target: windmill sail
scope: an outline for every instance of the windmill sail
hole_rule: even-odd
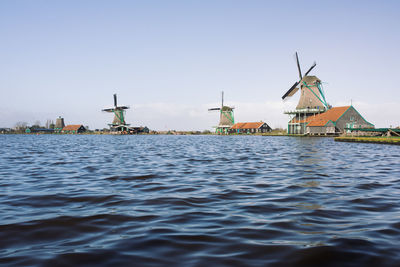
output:
[[[301,69],[299,61],[297,51],[296,54],[296,61],[299,73],[300,80],[292,85],[292,86],[282,97],[283,100],[294,95],[300,88],[301,90],[301,94],[299,102],[296,109],[315,109],[322,110],[327,108],[328,106],[325,100],[323,93],[320,88],[321,81],[315,76],[307,76],[316,66],[316,61],[313,64],[303,76],[302,75]],[[300,87],[297,86],[300,85]]]

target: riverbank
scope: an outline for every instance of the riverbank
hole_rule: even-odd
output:
[[[333,139],[338,142],[345,142],[364,143],[368,143],[385,144],[396,145],[400,145],[400,137],[337,137]]]

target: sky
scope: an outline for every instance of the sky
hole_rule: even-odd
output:
[[[317,65],[311,73],[322,80],[327,101],[334,106],[353,105],[366,119],[377,127],[400,126],[400,89],[398,84],[400,73],[400,15],[400,1],[276,1],[194,0],[178,1],[170,0],[116,1],[86,0],[81,1],[1,0],[0,6],[0,127],[13,127],[18,121],[32,124],[63,116],[66,124],[83,124],[92,129],[108,127],[114,115],[100,111],[113,105],[113,94],[117,93],[119,103],[132,107],[126,113],[126,121],[134,126],[146,126],[154,130],[211,130],[218,122],[219,112],[209,112],[208,108],[220,106],[221,91],[225,91],[225,104],[235,107],[235,122],[252,121],[264,121],[274,128],[287,128],[288,117],[282,112],[295,109],[299,98],[299,93],[283,103],[281,97],[299,77],[294,55],[298,51],[303,73],[316,61]]]

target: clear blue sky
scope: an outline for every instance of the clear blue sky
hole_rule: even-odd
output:
[[[120,103],[132,106],[127,115],[127,121],[134,125],[146,125],[152,129],[205,130],[217,124],[219,113],[210,113],[206,109],[219,104],[221,90],[225,91],[227,104],[235,105],[236,121],[265,121],[273,127],[286,127],[287,118],[282,111],[296,107],[298,95],[283,104],[280,98],[298,78],[294,57],[295,50],[299,53],[304,72],[316,60],[318,66],[311,72],[323,81],[328,102],[335,106],[353,104],[365,118],[379,127],[400,125],[400,89],[399,85],[400,63],[400,1],[146,1],[26,1],[2,0],[0,4],[0,127],[13,127],[17,121],[25,121],[31,124],[38,120],[43,122],[63,115],[67,124],[84,124],[93,129],[107,127],[113,116],[101,112],[102,108],[112,105],[112,94],[117,92]]]

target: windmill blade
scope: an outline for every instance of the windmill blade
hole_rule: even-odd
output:
[[[294,95],[294,93],[296,93],[298,89],[297,86],[300,82],[301,81],[297,82],[282,96],[283,101],[286,97]]]
[[[119,106],[115,108],[117,109],[115,110],[123,110],[131,108],[128,106]]]
[[[105,108],[107,109],[102,109],[102,111],[108,112],[112,112],[116,109],[112,108]]]
[[[224,93],[222,90],[222,103],[221,107],[225,106],[224,105]]]
[[[117,95],[116,94],[112,95],[114,96],[114,106],[117,107]]]
[[[316,62],[314,62],[314,63],[310,68],[305,74],[304,76],[307,76],[310,71],[316,66]]]
[[[296,53],[296,57],[297,65],[299,73],[300,81],[303,77],[301,71],[300,65],[297,52]]]
[[[295,87],[287,96],[286,98],[293,96],[299,89],[299,87]]]
[[[208,111],[221,110],[221,108],[211,108],[209,109],[208,110]]]

